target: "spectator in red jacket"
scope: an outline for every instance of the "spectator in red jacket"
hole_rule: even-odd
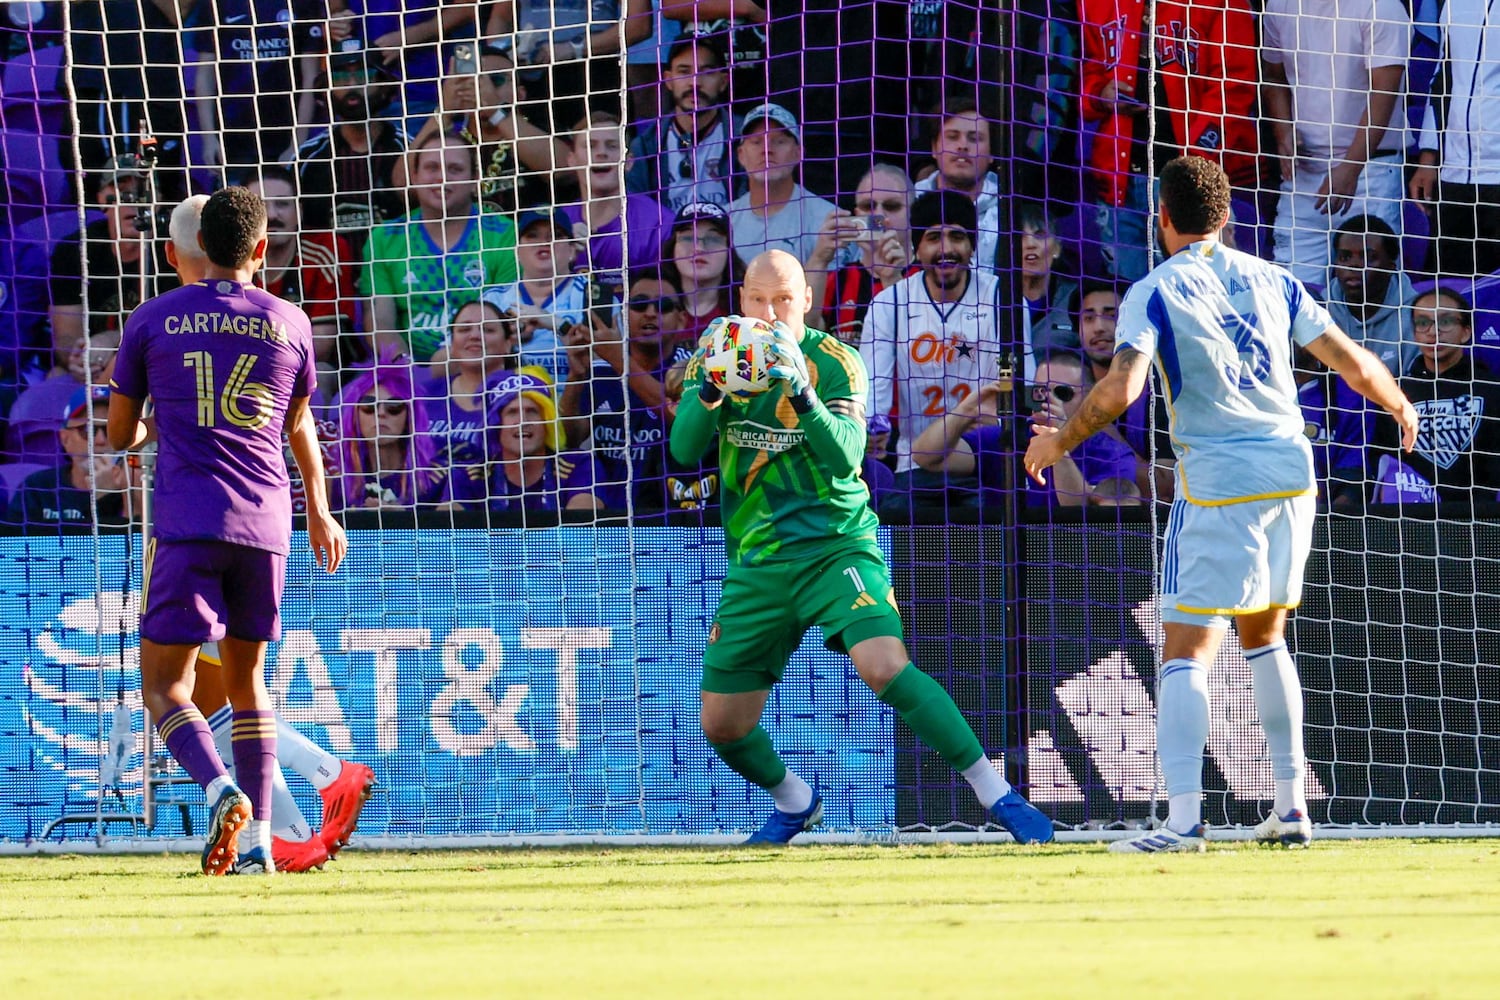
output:
[[[1154,75],[1145,45],[1147,3],[1143,0],[1078,0],[1083,34],[1082,107],[1085,120],[1099,123],[1088,153],[1088,172],[1093,184],[1094,218],[1102,255],[1109,270],[1118,278],[1135,281],[1148,271],[1152,208],[1149,169],[1186,153],[1218,160],[1236,188],[1252,189],[1257,185],[1259,140],[1256,104],[1259,75],[1257,33],[1247,0],[1164,0],[1156,4]],[[1241,221],[1253,221],[1253,212],[1235,205]],[[1150,143],[1153,107],[1156,111],[1154,152]]]

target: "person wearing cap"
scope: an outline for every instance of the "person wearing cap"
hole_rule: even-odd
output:
[[[523,82],[518,79],[509,48],[493,41],[478,44],[476,71],[459,68],[461,57],[474,58],[475,41],[458,42],[441,83],[441,102],[437,113],[428,119],[417,134],[417,142],[443,128],[459,135],[479,148],[481,177],[480,198],[488,206],[503,212],[515,212],[519,205],[532,205],[549,200],[545,185],[558,165],[565,163],[569,148],[563,141],[547,135],[521,113],[520,108],[530,98]]]
[[[971,97],[950,97],[937,112],[937,123],[931,143],[931,153],[937,165],[937,171],[915,184],[917,194],[938,190],[948,190],[960,192],[974,202],[978,221],[976,229],[978,238],[973,256],[974,268],[988,272],[995,269],[999,244],[999,178],[991,169],[990,124]]]
[[[627,194],[623,185],[623,172],[630,168],[630,158],[622,139],[624,131],[620,118],[607,112],[594,111],[574,125],[568,164],[573,168],[583,202],[562,207],[563,214],[570,224],[574,237],[584,242],[585,250],[574,267],[595,276],[612,275],[611,283],[621,284],[626,267],[655,269],[660,263],[662,238],[671,225],[671,216],[655,198],[644,194]]]
[[[262,164],[292,159],[315,117],[317,81],[326,47],[327,2],[320,0],[229,0],[198,5],[195,28],[186,39],[198,57],[193,86],[201,135],[203,161],[200,165],[229,167],[232,181],[242,181]]]
[[[847,217],[850,213],[805,189],[796,180],[801,157],[801,134],[797,118],[780,104],[766,103],[754,107],[745,116],[736,159],[749,178],[747,192],[729,204],[735,250],[747,260],[769,249],[786,250],[805,265],[812,259],[819,235],[830,217]],[[847,242],[842,245],[831,266],[842,266],[855,260],[856,249]]]
[[[482,299],[518,322],[521,341],[521,363],[542,367],[555,382],[568,368],[561,340],[571,326],[587,323],[590,290],[586,276],[570,272],[579,249],[571,237],[571,226],[559,211],[527,210],[518,217],[517,263],[520,274],[518,282],[485,291]]]
[[[359,292],[373,298],[366,315],[367,328],[376,335],[377,349],[405,350],[419,363],[428,363],[440,348],[453,309],[479,297],[483,288],[516,281],[515,228],[508,217],[481,211],[476,203],[477,167],[475,147],[450,134],[437,132],[413,148],[410,159],[418,208],[408,216],[374,229],[365,249],[366,267],[359,279]]]
[[[333,231],[346,239],[355,255],[361,254],[372,228],[407,213],[404,179],[404,155],[411,142],[401,118],[390,109],[399,89],[388,68],[373,50],[366,50],[358,37],[345,37],[328,59],[328,107],[333,122],[298,146],[296,162],[304,222],[311,231]]]
[[[994,274],[975,270],[972,265],[977,219],[973,201],[959,192],[944,190],[919,195],[911,205],[910,220],[916,259],[922,270],[877,294],[867,313],[859,349],[871,378],[870,451],[878,456],[888,448],[892,413],[898,414],[899,437],[896,446],[896,484],[889,501],[905,510],[908,502],[945,502],[946,479],[925,471],[913,459],[912,444],[929,425],[960,404],[995,376],[1001,352],[999,282]]]
[[[589,451],[563,452],[563,438],[551,381],[540,369],[525,368],[497,379],[492,386],[492,421],[497,428],[498,458],[494,465],[489,494],[489,509],[496,512],[534,510],[595,510],[603,506],[596,494],[596,483],[603,481],[596,459]]]
[[[105,386],[79,387],[68,401],[58,436],[66,459],[59,467],[41,470],[25,478],[11,498],[5,522],[33,528],[44,525],[125,524],[139,509],[139,502],[126,504],[127,491],[137,485],[123,457],[110,449],[106,436],[109,389]]]
[[[696,202],[685,206],[678,211],[663,251],[664,258],[663,273],[683,295],[685,306],[683,338],[695,340],[714,320],[731,314],[734,287],[745,266],[732,246],[728,213],[722,206],[711,202]]]
[[[671,102],[670,115],[642,126],[630,146],[632,163],[626,179],[629,192],[654,195],[674,214],[691,203],[706,202],[727,206],[734,197],[733,140],[739,129],[726,105],[728,82],[721,39],[711,35],[681,35],[671,43],[661,71],[661,82]]]
[[[85,328],[92,334],[107,330],[120,330],[128,313],[143,300],[177,286],[177,281],[163,255],[162,246],[138,225],[140,214],[151,212],[151,184],[137,156],[125,153],[110,160],[99,182],[95,200],[104,210],[104,218],[88,223],[81,232],[59,242],[52,252],[49,271],[50,315],[55,363],[62,370],[84,338]],[[88,284],[84,285],[84,260],[87,264]]]

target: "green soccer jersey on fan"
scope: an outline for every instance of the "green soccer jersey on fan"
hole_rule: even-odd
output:
[[[727,397],[717,410],[707,412],[696,399],[702,378],[701,359],[696,355],[685,372],[683,401],[673,428],[674,455],[680,447],[701,452],[713,430],[718,432],[726,554],[732,564],[746,565],[814,558],[843,542],[874,544],[878,520],[869,505],[869,493],[859,474],[865,445],[864,409],[868,394],[868,377],[860,354],[830,335],[808,328],[801,342],[813,388],[822,405],[800,416],[779,386],[745,401]]]
[[[515,252],[516,234],[512,221],[504,216],[482,212],[476,207],[460,240],[448,251],[437,245],[416,214],[381,225],[372,232],[366,246],[366,266],[359,280],[359,291],[366,296],[392,296],[396,304],[397,331],[406,339],[416,362],[425,363],[444,345],[451,316],[462,306],[477,300],[485,287],[516,282],[518,274]]]

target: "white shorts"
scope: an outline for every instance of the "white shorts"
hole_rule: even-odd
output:
[[[1169,514],[1161,570],[1161,614],[1164,622],[1227,628],[1230,617],[1278,608],[1294,608],[1300,603],[1306,559],[1310,553],[1317,498],[1308,496],[1252,501],[1207,507],[1176,499]]]
[[[1402,204],[1405,190],[1402,161],[1395,157],[1370,160],[1361,172],[1349,206],[1341,213],[1330,215],[1316,209],[1317,192],[1328,176],[1328,164],[1299,160],[1292,182],[1282,182],[1273,236],[1274,260],[1288,269],[1305,284],[1321,289],[1328,285],[1332,233],[1343,221],[1364,214],[1376,216],[1389,224],[1398,239],[1403,233]]]

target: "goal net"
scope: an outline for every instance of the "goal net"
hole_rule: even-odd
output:
[[[369,763],[380,781],[359,826],[369,843],[738,836],[756,827],[771,803],[714,757],[698,726],[700,667],[727,565],[717,453],[686,462],[667,447],[688,358],[713,320],[738,312],[747,262],[773,248],[803,262],[813,298],[807,321],[858,351],[871,381],[863,468],[915,662],[949,689],[998,768],[1065,831],[1081,836],[1148,823],[1164,809],[1153,719],[1161,630],[1155,583],[1173,477],[1168,389],[1159,384],[1040,487],[1020,467],[1032,424],[1065,420],[1109,365],[1121,300],[1158,260],[1153,176],[1184,151],[1220,161],[1234,188],[1226,243],[1284,265],[1399,377],[1423,419],[1416,451],[1400,453],[1389,420],[1299,351],[1297,387],[1317,470],[1319,514],[1305,592],[1288,634],[1306,694],[1307,796],[1320,826],[1470,833],[1500,821],[1500,658],[1496,635],[1500,374],[1496,289],[1500,137],[1482,119],[1489,58],[1452,5],[1371,0],[1326,16],[1312,3],[876,0],[794,5],[626,0],[452,4],[282,0],[169,5],[128,3],[4,4],[0,248],[0,396],[7,404],[0,569],[0,845],[186,842],[205,827],[201,795],[142,728],[138,632],[146,461],[120,464],[90,427],[89,383],[104,384],[130,310],[178,283],[166,253],[172,209],[227,183],[251,185],[268,205],[268,259],[256,281],[309,314],[320,378],[315,407],[331,499],[351,538],[349,562],[333,577],[314,570],[298,532],[267,680],[281,718],[340,758]],[[815,628],[792,655],[763,720],[790,766],[823,789],[826,832],[840,838],[997,835],[965,784],[876,699]],[[1232,632],[1212,671],[1205,819],[1223,829],[1255,823],[1271,807],[1272,775],[1244,659]],[[289,769],[290,788],[307,817],[320,815],[317,790]],[[764,427],[767,458],[788,428]]]

